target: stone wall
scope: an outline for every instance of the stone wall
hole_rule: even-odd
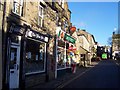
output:
[[[56,11],[55,11],[50,7],[49,7],[46,2],[44,5],[44,16],[43,21],[44,19],[44,24],[42,28],[40,26],[39,28],[38,21],[38,7],[39,3],[37,2],[27,2],[26,5],[26,11],[25,18],[27,22],[27,23],[31,25],[30,27],[34,30],[35,30],[43,34],[48,34],[52,37],[48,39],[50,39],[47,47],[47,73],[43,74],[39,74],[36,76],[37,75],[32,75],[28,77],[26,77],[26,85],[27,87],[31,86],[40,82],[45,82],[46,78],[48,80],[54,79],[55,77],[55,65],[56,61],[54,56],[55,50],[54,52],[55,48],[55,41],[54,43],[55,39],[54,39],[56,32]],[[28,83],[29,85],[29,86],[27,85]],[[47,78],[46,76],[47,74]]]
[[[39,2],[24,2],[23,12],[23,16],[18,16],[12,13],[12,9],[13,3],[11,0],[11,2],[7,2],[6,5],[6,11],[5,22],[5,26],[4,30],[7,31],[9,24],[10,22],[11,24],[11,21],[15,22],[15,24],[21,25],[25,24],[29,25],[32,29],[43,34],[46,34],[52,36],[48,39],[50,39],[48,44],[47,47],[47,73],[32,75],[30,75],[25,77],[25,81],[26,87],[29,87],[36,84],[40,83],[45,82],[46,79],[46,75],[49,80],[56,78],[55,77],[55,68],[56,62],[55,51],[56,53],[55,48],[55,43],[56,37],[55,39],[56,34],[57,20],[57,13],[54,9],[47,4],[49,3],[44,3],[44,23],[43,27],[40,27],[38,24],[38,19],[39,9],[38,11],[39,6]],[[70,11],[68,10],[68,6],[66,2],[65,4],[65,8],[68,25],[70,22]],[[1,41],[1,33],[0,31],[0,43]],[[59,12],[60,14],[61,16],[63,12]],[[1,51],[0,53],[2,53]]]

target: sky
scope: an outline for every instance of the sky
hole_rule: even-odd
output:
[[[95,37],[95,40],[101,45],[108,45],[108,43],[107,42],[109,37],[113,37],[112,36],[113,31],[117,30],[118,26],[118,3],[116,2],[68,2],[68,4],[69,8],[72,13],[71,14],[71,20],[72,24],[78,28],[83,29],[84,29]]]

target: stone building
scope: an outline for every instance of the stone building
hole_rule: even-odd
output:
[[[113,59],[115,59],[117,58],[115,57],[120,55],[120,34],[117,34],[113,33],[112,38],[112,53]]]
[[[4,72],[5,70],[4,77],[4,82],[3,80],[5,90],[6,88],[25,88],[30,87],[37,84],[43,83],[43,82],[57,78],[60,72],[58,71],[57,66],[58,66],[57,59],[59,55],[58,54],[58,50],[60,49],[56,48],[59,46],[57,36],[57,28],[64,32],[69,32],[70,21],[71,15],[70,17],[71,12],[68,8],[68,6],[67,2],[64,2],[64,0],[60,2],[51,2],[51,0],[48,1],[50,2],[44,2],[44,0],[38,0],[37,2],[33,2],[24,0],[14,0],[12,1],[6,0],[5,5],[4,25],[4,29],[3,52],[4,50],[3,56],[4,66],[5,64]],[[64,44],[65,42],[60,40],[61,45],[62,50],[65,50],[66,45]],[[66,65],[66,60],[65,62],[60,65]]]
[[[91,60],[94,55],[96,54],[95,49],[95,39],[93,35],[87,32],[85,31],[87,30],[78,30],[77,34],[79,39],[80,47],[79,45],[80,49],[80,61],[81,59],[80,64],[82,65],[86,65],[84,64],[88,65],[86,64],[91,64]]]

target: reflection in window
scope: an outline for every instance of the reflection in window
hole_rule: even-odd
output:
[[[65,68],[65,62],[66,64],[65,59],[65,54],[64,56],[65,52],[64,54],[64,48],[60,47],[58,47],[58,58],[57,65],[57,69],[64,68]]]
[[[27,39],[26,46],[26,58],[25,65],[26,63],[25,67],[26,73],[36,72],[45,71],[45,43],[41,42],[38,42],[33,40]]]
[[[11,46],[11,50],[10,61],[10,69],[15,69],[14,65],[16,64],[17,58],[17,48],[12,48]]]
[[[66,67],[70,67],[71,65],[71,57],[69,53],[67,53],[66,60]]]

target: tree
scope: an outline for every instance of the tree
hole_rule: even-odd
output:
[[[112,37],[109,37],[107,41],[108,45],[112,45]]]

